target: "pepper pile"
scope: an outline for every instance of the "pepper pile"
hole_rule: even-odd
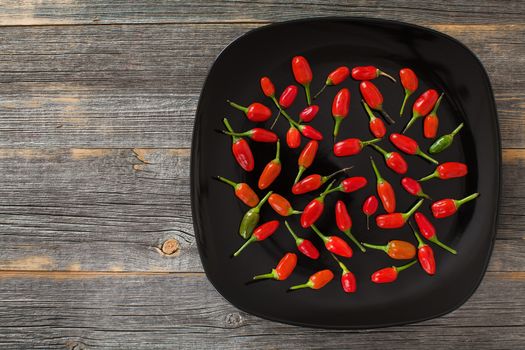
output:
[[[297,158],[297,165],[291,165],[286,171],[298,173],[290,188],[293,197],[314,191],[320,191],[304,208],[294,208],[289,199],[271,190],[259,195],[248,184],[217,176],[218,180],[233,187],[236,197],[249,207],[239,224],[239,234],[244,241],[231,257],[236,257],[254,242],[261,242],[253,246],[266,244],[265,240],[279,231],[280,219],[259,224],[260,212],[270,206],[281,218],[296,215],[304,232],[296,233],[287,220],[283,220],[287,231],[286,238],[294,241],[298,252],[305,256],[300,258],[293,252],[287,252],[269,273],[254,275],[253,280],[286,280],[304,257],[317,261],[323,251],[329,252],[333,266],[323,266],[304,283],[290,287],[289,290],[322,288],[334,278],[333,270],[340,271],[342,291],[353,294],[357,289],[357,280],[346,261],[354,255],[353,247],[373,258],[378,250],[395,260],[406,260],[401,264],[382,268],[372,273],[369,279],[374,283],[389,283],[397,280],[400,273],[419,262],[421,269],[429,275],[434,275],[437,269],[433,248],[427,241],[452,254],[458,254],[455,250],[438,239],[436,228],[429,219],[419,210],[426,200],[433,201],[423,190],[422,182],[434,179],[447,180],[466,176],[468,172],[467,164],[452,161],[440,163],[429,154],[439,154],[451,145],[464,124],[462,123],[454,130],[437,138],[439,124],[438,109],[445,95],[433,89],[422,92],[412,105],[412,116],[401,133],[390,132],[383,119],[390,124],[396,123],[384,108],[384,96],[372,80],[388,78],[392,83],[398,84],[393,76],[374,66],[355,67],[351,69],[345,66],[338,67],[329,74],[319,92],[312,99],[310,89],[314,74],[306,57],[298,56],[291,59],[291,71],[295,80],[304,90],[306,105],[295,120],[287,111],[297,100],[299,89],[297,85],[288,85],[277,99],[275,86],[269,77],[261,77],[260,84],[263,94],[274,104],[276,115],[271,130],[282,114],[289,126],[286,135],[278,135],[272,131],[258,126],[246,131],[235,131],[228,119],[223,118],[223,133],[231,137],[233,157],[243,171],[250,172],[255,169],[255,160],[248,141],[275,144],[275,158],[268,163],[258,178],[258,190],[269,190],[282,172],[280,137],[284,137],[289,150],[301,147],[301,135],[309,139]],[[352,220],[345,202],[339,199],[332,210],[326,207],[325,198],[336,192],[351,193],[366,188],[369,180],[362,176],[353,176],[337,181],[336,177],[348,172],[352,167],[345,168],[324,176],[317,174],[304,175],[316,160],[324,136],[309,124],[321,111],[333,117],[333,154],[337,157],[348,157],[360,154],[364,147],[370,146],[382,156],[387,167],[398,176],[403,189],[414,198],[414,203],[404,212],[400,210],[391,178],[380,172],[374,159],[370,158],[370,166],[375,176],[375,190],[370,192],[361,207],[369,229],[372,216],[378,229],[396,229],[410,226],[413,243],[405,240],[395,239],[379,244],[359,241],[366,235],[352,230]],[[372,137],[365,139],[353,138],[337,141],[340,129],[345,127],[350,111],[350,90],[344,86],[336,91],[329,110],[325,111],[313,102],[320,94],[344,83],[350,77],[359,82],[360,100],[367,118]],[[475,193],[460,199],[444,198],[429,205],[434,218],[441,219],[455,214],[461,206],[477,198],[479,194]],[[260,102],[253,102],[246,106],[228,100],[229,105],[243,113],[250,122],[265,123],[272,117],[272,109]],[[404,68],[399,71],[399,81],[404,94],[399,113],[401,119],[407,103],[419,86],[418,77],[412,69]],[[405,156],[418,156],[435,165],[435,170],[419,180],[406,176],[409,171]],[[423,117],[422,134],[426,139],[436,139],[426,153],[417,142],[403,133]],[[342,234],[326,234],[317,225],[322,215],[331,215]],[[387,140],[404,155],[378,144]],[[416,226],[410,222],[413,215]],[[385,212],[376,215],[378,209]]]

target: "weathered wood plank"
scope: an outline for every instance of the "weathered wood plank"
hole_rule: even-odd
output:
[[[0,172],[2,176],[0,215],[0,270],[147,271],[202,271],[195,243],[190,209],[189,178],[189,149],[0,149]],[[489,271],[523,271],[525,237],[521,229],[525,224],[525,216],[521,210],[525,204],[525,187],[523,182],[525,165],[525,150],[505,150],[503,158],[503,189],[496,247]],[[180,243],[180,250],[172,256],[164,256],[157,251],[164,241],[175,237]]]
[[[118,274],[76,278],[46,276],[0,276],[0,345],[3,349],[20,348],[73,348],[75,344],[81,348],[148,348],[276,349],[286,343],[288,348],[336,348],[344,344],[363,349],[391,348],[414,349],[429,348],[454,349],[466,347],[476,349],[514,349],[525,341],[525,296],[522,291],[525,286],[525,279],[520,275],[505,273],[488,273],[477,292],[459,309],[443,317],[417,324],[385,329],[352,331],[309,330],[263,320],[239,311],[220,296],[203,276],[184,277],[173,275],[140,275]]]
[[[259,24],[235,24],[143,25],[86,26],[0,27],[0,112],[2,119],[0,126],[0,147],[114,147],[118,148],[151,147],[185,148],[190,146],[193,121],[199,93],[209,67],[220,50],[241,34]],[[447,25],[430,26],[460,39],[477,54],[487,69],[492,81],[497,102],[504,148],[525,148],[524,90],[525,74],[525,43],[520,39],[525,36],[525,25]]]
[[[50,2],[40,1],[5,1],[0,2],[3,11],[0,15],[0,25],[13,26],[62,24],[154,23],[238,22],[259,22],[278,21],[316,16],[368,16],[418,22],[422,21],[438,23],[447,22],[462,23],[466,22],[485,23],[502,23],[515,22],[522,23],[525,8],[521,1],[482,1],[466,3],[460,0],[449,1],[445,3],[434,2],[430,3],[419,2],[419,3],[400,0],[386,2],[362,0],[336,4],[332,2],[318,1],[289,1],[285,3],[274,1],[216,1],[196,2],[178,1],[156,2],[154,6],[146,0],[129,2],[120,0],[115,1],[99,0],[84,2],[64,0]]]

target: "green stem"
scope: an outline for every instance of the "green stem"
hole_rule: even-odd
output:
[[[276,144],[276,155],[274,160],[280,162],[280,141],[279,138]]]
[[[235,133],[230,124],[227,118],[224,118],[223,121],[223,123],[230,133]]]
[[[331,174],[327,176],[323,176],[321,179],[321,182],[324,183],[330,179],[334,176],[340,173],[345,172],[352,169],[353,167],[354,166],[349,166],[351,167],[344,168],[334,172]]]
[[[299,169],[296,177],[294,181],[294,184],[296,184],[300,179],[302,175],[306,169],[304,166],[299,166]]]
[[[430,179],[435,178],[438,174],[437,170],[432,173],[418,180],[419,182],[426,181]]]
[[[458,207],[478,197],[479,195],[479,193],[474,193],[464,198],[459,200],[455,200],[456,206]]]
[[[455,255],[457,254],[457,251],[454,249],[443,243],[435,236],[434,236],[428,240],[451,253]]]
[[[328,194],[331,193],[331,189],[333,185],[335,182],[335,180],[333,180],[321,194],[320,197],[323,198]]]
[[[310,282],[306,283],[290,287],[289,289],[290,291],[306,288],[310,288],[310,283],[308,283]]]
[[[382,138],[376,138],[374,139],[373,139],[365,141],[361,141],[361,146],[364,147],[370,145],[372,145],[382,140],[380,139]]]
[[[335,143],[336,138],[338,135],[341,123],[342,122],[344,118],[340,117],[334,117],[335,123],[333,131],[333,135],[334,141]]]
[[[349,270],[336,256],[332,253],[330,253],[330,254],[338,264],[342,270],[344,274],[349,272]]]
[[[354,243],[363,253],[366,252],[366,251],[365,247],[361,244],[351,232],[350,230],[345,230],[347,231],[343,231],[348,238],[350,238],[350,240],[354,242]]]
[[[278,113],[270,127],[271,131],[273,129],[279,118],[281,114],[281,110],[279,109]]]
[[[402,105],[400,111],[400,116],[401,118],[405,107],[405,105],[408,99],[411,95],[412,93],[407,89],[405,89],[405,97],[404,97]]]
[[[243,106],[229,100],[226,101],[231,105],[229,106],[231,106],[239,110],[245,112],[243,113],[247,113],[248,109],[247,107]]]
[[[321,90],[314,95],[313,99],[315,100],[325,89],[328,85],[325,84],[321,89]]]
[[[425,244],[420,236],[417,232],[417,231],[411,222],[409,220],[409,224],[418,242],[418,248],[420,248],[425,245]]]
[[[262,205],[267,201],[269,197],[273,192],[274,191],[269,191],[262,200],[258,203],[256,207],[255,207],[252,209],[256,212],[259,212]]]
[[[304,87],[306,95],[307,103],[309,107],[311,104],[310,88],[310,84],[308,83],[309,84],[305,84]]]
[[[402,214],[404,221],[406,222],[412,215],[422,204],[424,200],[425,199],[421,199],[407,212]]]
[[[372,249],[381,250],[385,252],[388,252],[388,246],[386,245],[377,245],[366,243],[362,243],[363,246]]]
[[[236,188],[237,185],[238,184],[228,179],[221,176],[216,176],[216,179],[220,180],[220,181],[230,185],[235,188]]]
[[[250,131],[242,132],[243,133],[233,132],[221,130],[222,133],[230,136],[243,137],[249,136]]]
[[[379,152],[386,158],[388,155],[388,151],[387,153],[384,149],[377,145],[373,144],[370,145]]]
[[[464,124],[465,123],[461,123],[461,124],[449,134],[452,136],[454,136],[463,128]]]
[[[416,153],[416,154],[429,161],[435,164],[439,164],[438,161],[428,155],[420,150],[418,146],[418,149]]]
[[[245,248],[256,240],[255,236],[252,236],[232,255],[235,257],[237,257]]]
[[[394,78],[390,75],[381,70],[378,70],[379,75],[380,75],[384,76],[388,78],[395,83],[396,82],[397,82],[395,78]]]
[[[275,268],[274,270],[273,268],[271,273],[268,273],[254,276],[253,279],[253,280],[270,279],[277,279],[276,274]]]
[[[362,99],[361,100],[361,101],[369,117],[370,122],[371,121],[375,119],[377,119],[376,118],[372,111],[366,102]]]
[[[379,183],[384,181],[380,174],[374,161],[372,157],[370,157],[371,162],[374,172],[375,173],[377,182]]]
[[[416,112],[414,112],[412,117],[406,126],[403,130],[402,133],[404,134],[413,124],[421,115],[420,115]]]
[[[271,96],[271,98],[274,103],[274,105],[279,109],[277,110],[281,110],[281,106],[280,105],[276,99],[275,96]]]
[[[311,225],[311,227],[314,231],[323,241],[324,242],[326,242],[328,239],[325,235],[320,232],[318,228],[314,225]]]
[[[298,123],[291,118],[285,111],[281,109],[281,113],[288,121],[288,122],[297,128],[299,128],[299,123]]]
[[[287,228],[289,232],[293,237],[296,242],[299,240],[303,240],[297,236],[290,226],[286,220],[285,221],[285,225]]]
[[[430,111],[430,115],[437,115],[437,111],[439,107],[441,102],[444,95],[444,93],[442,93],[436,102],[431,112]]]
[[[395,122],[387,112],[381,107],[381,109],[379,110],[382,116],[391,124],[395,124]]]
[[[413,265],[417,263],[417,260],[415,260],[405,265],[398,267],[394,267],[398,273],[402,271],[407,269]]]

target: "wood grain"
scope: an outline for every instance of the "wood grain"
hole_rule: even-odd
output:
[[[199,94],[207,72],[220,50],[237,37],[260,24],[222,24],[75,26],[0,27],[0,112],[2,116],[0,127],[0,147],[73,147],[96,148],[104,147],[125,148],[141,147],[146,148],[186,148],[190,146],[192,127]],[[504,148],[525,148],[524,92],[522,88],[525,81],[525,43],[518,38],[525,37],[525,25],[453,25],[431,25],[461,40],[480,57],[491,78],[496,98]]]
[[[487,349],[514,349],[525,341],[525,295],[521,292],[525,286],[525,279],[502,273],[488,273],[476,293],[462,308],[443,317],[409,326],[357,331],[312,330],[266,321],[239,311],[224,300],[207,281],[204,276],[186,277],[175,275],[143,275],[117,274],[84,279],[22,276],[10,278],[0,277],[0,345],[3,349],[28,348],[42,349],[71,347],[77,344],[81,348],[117,348],[152,349],[160,348],[269,349],[283,348],[284,340],[287,348],[341,348],[350,345],[363,349],[391,348],[396,349],[418,349],[425,348],[454,349],[458,348]]]
[[[350,2],[300,1],[295,0],[284,2],[265,0],[247,1],[168,1],[156,2],[154,7],[150,1],[96,0],[85,2],[77,2],[68,0],[46,1],[15,1],[2,0],[0,4],[3,10],[0,16],[0,25],[10,26],[68,24],[154,23],[180,23],[227,22],[231,23],[246,22],[261,22],[278,21],[317,16],[363,16],[387,18],[408,21],[435,23],[506,23],[513,22],[522,23],[525,7],[521,1],[503,1],[491,0],[480,2],[468,2],[457,0],[442,2],[411,2],[399,0],[385,2],[376,0],[372,1],[359,0]]]
[[[0,149],[0,173],[4,174],[0,194],[3,200],[0,204],[0,239],[4,244],[1,250],[0,270],[113,271],[160,271],[187,272],[202,271],[195,242],[190,209],[189,172],[189,149]],[[519,208],[525,206],[525,188],[522,176],[525,168],[525,150],[508,150],[503,153],[503,178],[508,179],[503,186],[497,241],[489,271],[523,271],[525,259],[525,234],[515,228],[525,226],[525,217]],[[180,243],[180,249],[172,257],[160,254],[159,249],[163,242],[172,237]]]

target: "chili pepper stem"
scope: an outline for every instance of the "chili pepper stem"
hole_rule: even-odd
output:
[[[306,169],[304,166],[299,166],[299,169],[296,177],[294,181],[294,184],[296,184],[300,179]]]
[[[380,112],[383,117],[391,124],[395,124],[395,122],[387,112],[383,109],[381,109]]]
[[[313,98],[314,100],[325,90],[328,85],[325,84],[314,96]]]
[[[422,117],[419,114],[415,113],[414,113],[412,117],[405,127],[402,132],[404,134],[413,124],[419,117]]]
[[[458,207],[478,197],[479,195],[479,193],[474,193],[464,198],[459,200],[455,200],[456,207]]]
[[[300,239],[295,233],[290,226],[286,220],[285,221],[285,225],[289,232],[296,241],[300,240]]]
[[[310,83],[303,85],[305,90],[306,97],[308,106],[312,105],[311,104],[310,87]]]
[[[272,269],[272,272],[270,273],[263,274],[254,276],[253,279],[253,280],[270,279],[276,279],[276,273],[275,269]]]
[[[385,252],[388,252],[388,247],[384,245],[377,245],[366,243],[361,243],[364,247],[377,250],[381,250]]]
[[[381,141],[381,138],[376,138],[371,140],[365,141],[361,141],[361,145],[364,147],[369,145],[373,145],[378,142]]]
[[[321,193],[319,197],[323,200],[324,200],[324,197],[330,193],[335,192],[340,190],[340,188],[339,186],[333,189],[332,188],[332,187],[335,182],[335,180],[333,180],[322,193]]]
[[[324,242],[326,242],[328,239],[325,235],[320,232],[318,228],[314,225],[311,225],[311,227],[314,231],[323,241]]]
[[[437,115],[437,111],[444,95],[444,93],[441,93],[440,97],[439,97],[434,106],[431,112],[430,111],[430,115]]]
[[[341,123],[343,120],[343,118],[341,117],[334,117],[335,124],[334,126],[333,135],[333,139],[335,143],[336,138],[338,135]]]
[[[454,249],[443,243],[435,236],[434,236],[428,240],[451,253],[455,255],[457,254],[457,251]]]
[[[361,244],[351,232],[351,230],[346,230],[342,232],[345,233],[345,234],[363,253],[367,251],[366,250],[365,247]]]
[[[252,236],[233,254],[233,257],[237,257],[245,248],[256,240],[257,239],[253,236]]]
[[[336,254],[331,253],[330,254],[338,264],[343,272],[343,274],[348,273],[349,271],[347,267],[334,255]]]
[[[273,129],[279,118],[281,114],[281,110],[279,108],[278,113],[273,122],[271,126],[270,127],[271,131]]]
[[[421,192],[417,195],[419,196],[429,200],[433,200],[432,199],[430,196],[423,192]]]
[[[383,179],[377,168],[377,167],[372,157],[370,157],[371,162],[374,172],[376,176],[377,182],[382,182],[383,180]]]
[[[453,136],[454,136],[463,128],[464,124],[465,123],[461,123],[458,127],[455,127],[457,128],[453,130],[450,135]]]
[[[405,105],[409,97],[411,96],[412,92],[411,92],[407,89],[405,89],[405,94],[401,108],[399,113],[401,118],[403,113],[405,106]]]
[[[386,157],[387,156],[387,152],[384,149],[377,145],[373,144],[371,144],[372,147],[379,152],[384,156]]]
[[[412,216],[412,215],[422,204],[424,200],[425,199],[421,199],[407,212],[402,214],[403,218],[405,221]]]
[[[310,283],[306,283],[302,284],[293,286],[288,289],[290,291],[298,290],[299,289],[308,288],[310,287]]]
[[[229,132],[234,133],[234,131],[229,122],[227,118],[224,118],[223,120],[223,124],[225,125]]]
[[[217,176],[214,178],[220,181],[230,185],[235,188],[237,185],[236,183],[228,179],[221,176]]]
[[[352,169],[353,167],[354,166],[349,166],[351,167],[344,168],[334,172],[331,174],[327,176],[323,177],[322,178],[323,183],[329,180],[334,176],[340,173],[345,172]]]
[[[258,212],[259,211],[260,211],[261,206],[265,203],[273,192],[274,191],[269,191],[257,205],[253,209]]]
[[[280,161],[280,141],[278,138],[276,145],[276,154],[274,159],[277,161]]]
[[[227,100],[227,103],[231,104],[229,105],[239,110],[244,112],[245,114],[248,110],[248,108],[240,105],[236,103],[229,100]]]
[[[420,182],[429,180],[436,177],[438,174],[437,170],[432,173],[424,177],[419,179],[418,181]]]
[[[395,78],[383,71],[379,70],[379,75],[385,76],[386,77],[395,83],[397,82]]]
[[[399,267],[395,267],[394,265],[394,267],[398,273],[402,271],[407,269],[417,263],[417,260],[415,260],[405,265]]]
[[[366,102],[362,99],[361,100],[361,101],[369,117],[369,119],[370,121],[376,118],[371,109]]]
[[[414,235],[416,238],[418,242],[418,248],[419,248],[425,245],[425,244],[420,236],[417,232],[417,231],[411,222],[409,220],[409,226],[410,226],[412,230]]]
[[[418,152],[417,150],[416,154],[425,159],[435,164],[439,164],[438,161],[431,157],[425,153],[418,149]]]

